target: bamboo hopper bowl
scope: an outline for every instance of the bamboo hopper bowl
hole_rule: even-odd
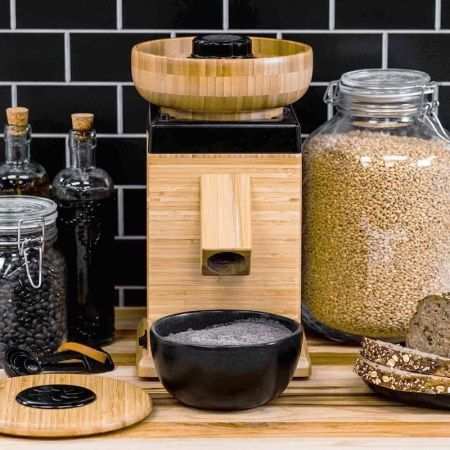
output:
[[[268,119],[281,116],[283,106],[293,103],[302,97],[308,89],[312,75],[313,59],[311,46],[298,42],[258,37],[252,37],[254,59],[206,59],[190,58],[193,37],[182,38],[154,40],[138,44],[133,47],[131,61],[133,81],[139,94],[151,103],[161,107],[161,111],[177,119],[208,120],[249,120]]]

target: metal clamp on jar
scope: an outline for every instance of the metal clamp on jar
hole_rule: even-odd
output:
[[[65,266],[64,259],[54,245],[57,236],[56,223],[56,204],[52,201],[44,198],[23,196],[0,196],[0,352],[11,346],[17,346],[28,349],[38,354],[52,352],[59,346],[65,337],[66,329],[65,285]]]
[[[338,82],[331,83],[324,99],[336,108],[335,116],[312,134],[305,144],[303,160],[303,207],[304,217],[302,286],[303,316],[306,323],[330,338],[356,341],[365,336],[400,342],[420,299],[433,292],[449,292],[450,285],[450,141],[437,116],[438,86],[430,81],[429,75],[420,71],[389,69],[371,69],[345,73]]]

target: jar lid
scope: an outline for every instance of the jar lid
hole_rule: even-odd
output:
[[[339,93],[351,95],[355,99],[362,102],[386,103],[393,102],[407,102],[421,99],[426,94],[432,93],[432,87],[429,87],[430,77],[427,73],[420,71],[404,69],[365,69],[348,72],[343,74],[339,82]]]
[[[250,38],[246,36],[230,34],[212,34],[210,35],[204,35],[195,37],[192,42],[192,57],[197,58],[252,58],[252,43]]]
[[[49,225],[55,222],[57,217],[57,206],[55,202],[49,199],[45,198],[29,196],[17,196],[0,196],[0,230],[10,230],[17,229],[21,220],[21,230],[31,230],[41,226],[44,219],[44,225]]]

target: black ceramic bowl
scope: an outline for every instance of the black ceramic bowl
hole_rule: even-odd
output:
[[[162,384],[175,398],[186,405],[198,408],[216,410],[240,410],[253,408],[266,404],[284,391],[293,376],[300,354],[303,332],[301,324],[288,318],[263,312],[236,310],[202,310],[182,313],[164,317],[154,323],[151,328],[151,348],[155,366]],[[185,344],[170,341],[166,338],[169,334],[185,331],[191,329],[198,330],[214,325],[227,323],[246,319],[266,319],[275,321],[287,327],[292,333],[287,337],[277,341],[263,344],[216,346]]]

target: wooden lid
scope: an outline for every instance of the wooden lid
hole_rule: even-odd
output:
[[[137,386],[117,379],[83,374],[40,374],[35,375],[15,377],[0,381],[0,433],[30,437],[64,437],[89,435],[119,429],[133,424],[142,420],[149,415],[152,409],[152,403],[148,394]],[[44,390],[43,394],[45,401],[45,385],[68,386],[75,389],[84,388],[95,394],[95,400],[78,407],[61,407],[57,409],[46,409],[43,404],[41,408],[28,406],[17,398],[20,393],[24,394],[24,390],[34,387]],[[61,402],[65,392],[53,393],[51,400],[55,397]],[[70,398],[74,397],[75,392],[69,392]]]
[[[28,125],[28,121],[29,109],[25,107],[10,107],[6,109],[7,122],[9,126],[25,127]]]
[[[83,132],[91,130],[93,129],[94,114],[90,113],[75,113],[71,115],[72,121],[72,128],[77,131]]]

